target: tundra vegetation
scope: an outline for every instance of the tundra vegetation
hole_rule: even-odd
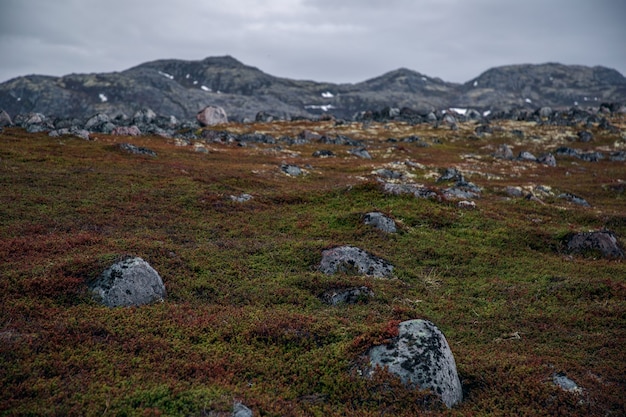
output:
[[[458,130],[400,123],[346,123],[302,121],[221,125],[210,129],[273,135],[277,143],[236,144],[207,141],[186,142],[154,136],[126,137],[92,133],[91,140],[35,133],[9,127],[0,134],[0,415],[99,416],[230,416],[235,404],[243,403],[259,416],[471,416],[617,416],[626,414],[626,269],[622,257],[605,257],[593,249],[571,254],[566,241],[573,233],[609,229],[622,247],[626,237],[626,163],[607,157],[626,148],[624,115],[611,119],[618,132],[586,127],[594,140],[582,144],[576,137],[581,126],[560,127],[510,121],[492,121],[492,133],[475,136],[475,123],[458,123]],[[399,321],[425,319],[435,323],[444,334],[453,352],[463,389],[463,402],[449,409],[428,392],[404,385],[385,370],[364,377],[364,356],[372,346],[384,344],[397,335]],[[136,307],[104,307],[93,298],[87,286],[113,263],[127,256],[141,256],[160,274],[167,290],[165,301]],[[327,275],[318,270],[323,250],[343,245],[358,247],[393,264],[393,277],[378,278],[345,271]],[[569,155],[557,156],[555,165],[493,157],[506,143],[516,155],[523,150],[538,155],[565,146],[583,152],[599,151],[608,156],[592,163]],[[438,178],[451,167],[481,190],[471,204],[447,198],[441,190],[454,184]],[[372,159],[356,157],[348,146],[308,141],[280,141],[281,136],[294,138],[305,130],[332,137],[343,135],[362,142]],[[381,181],[420,184],[435,190],[428,198],[386,192]],[[361,288],[364,295],[353,303],[325,304],[323,294],[343,288]],[[396,233],[386,233],[362,221],[369,212],[381,212],[396,222]],[[152,150],[157,156],[125,152],[121,142]],[[554,383],[559,377],[577,385],[568,391]],[[282,166],[300,167],[299,175],[287,175]],[[332,157],[312,157],[320,148],[332,151]],[[559,195],[574,195],[588,202],[587,206]]]

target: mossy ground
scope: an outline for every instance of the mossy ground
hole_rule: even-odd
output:
[[[344,146],[311,144],[297,146],[205,144],[205,153],[160,137],[123,138],[100,135],[92,141],[5,129],[0,138],[0,415],[230,415],[234,401],[242,401],[258,415],[374,416],[385,415],[617,416],[626,414],[626,269],[624,261],[566,254],[562,241],[569,233],[606,227],[626,239],[626,203],[624,162],[587,163],[573,158],[558,158],[558,167],[494,159],[490,155],[503,142],[537,154],[561,146],[607,151],[625,149],[621,136],[597,131],[590,145],[567,141],[577,130],[499,121],[493,135],[475,139],[471,122],[454,131],[427,126],[335,124],[329,121],[222,126],[234,132],[260,132],[294,136],[306,128],[326,135],[341,134],[366,141],[372,161],[350,156]],[[391,338],[399,321],[416,318],[430,319],[443,331],[452,349],[465,393],[464,403],[452,409],[380,372],[371,380],[358,376],[359,360],[368,347]],[[168,292],[167,302],[136,308],[105,308],[92,301],[84,284],[127,253],[144,258],[161,274]],[[404,167],[416,182],[435,187],[436,171],[454,166],[484,190],[475,210],[461,210],[455,203],[384,194],[372,171],[385,166]],[[323,249],[346,244],[360,247],[394,263],[396,278],[389,280],[340,275],[327,276],[315,271]],[[542,202],[506,197],[505,186],[545,185],[583,197],[593,206],[588,209],[548,195]],[[334,307],[323,304],[318,296],[331,287],[365,285],[376,293],[368,303]],[[389,236],[362,224],[362,215],[376,209],[396,219],[400,232]],[[551,376],[562,371],[584,389],[582,394],[567,393],[552,385]],[[157,158],[127,154],[115,146],[122,141],[156,150]],[[289,177],[279,170],[283,161],[307,169],[305,176]],[[416,134],[432,147],[387,140]],[[323,159],[310,157],[319,148],[331,149],[338,157]],[[230,196],[249,192],[254,199],[243,203],[231,201]],[[512,128],[525,130],[526,140],[509,133]],[[386,164],[410,160],[424,167]],[[611,121],[624,129],[624,119]]]

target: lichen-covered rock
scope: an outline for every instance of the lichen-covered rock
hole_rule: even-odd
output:
[[[396,233],[397,229],[395,221],[382,213],[378,212],[370,212],[365,215],[363,219],[364,224],[372,226],[384,232],[389,233]]]
[[[613,232],[606,230],[602,231],[584,232],[572,235],[568,238],[566,243],[568,251],[575,253],[582,253],[590,251],[597,251],[607,258],[624,258],[625,256],[623,249],[621,248],[616,236]]]
[[[398,376],[402,382],[408,385],[430,390],[440,396],[446,406],[451,407],[461,402],[463,397],[461,384],[458,375],[454,358],[446,339],[442,332],[431,322],[426,320],[417,319],[403,322],[399,324],[399,334],[390,344],[375,346],[370,349],[368,353],[371,368],[373,373],[376,367],[386,367],[390,373]]]
[[[329,290],[323,293],[320,298],[325,303],[335,306],[339,304],[354,304],[362,301],[366,301],[375,295],[372,290],[365,286],[359,286],[361,287],[343,288],[338,288]]]
[[[89,286],[95,297],[103,304],[109,307],[128,306],[138,306],[158,301],[162,301],[166,295],[165,287],[159,274],[144,260],[138,257],[129,257],[109,267],[93,282]]]
[[[322,259],[318,269],[323,273],[331,275],[337,273],[343,273],[355,275],[362,275],[371,276],[379,278],[387,278],[392,276],[393,270],[393,266],[387,261],[381,258],[375,256],[359,248],[351,246],[341,246],[322,251]]]

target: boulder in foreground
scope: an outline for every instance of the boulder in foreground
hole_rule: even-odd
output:
[[[90,289],[101,303],[109,307],[130,306],[138,306],[164,300],[166,293],[165,287],[159,274],[144,260],[138,257],[129,257],[109,267],[90,285]]]
[[[399,323],[399,334],[390,344],[375,346],[368,351],[370,365],[374,370],[377,366],[382,368],[386,367],[390,373],[398,376],[402,382],[408,385],[430,390],[441,397],[446,406],[451,407],[461,402],[463,398],[462,387],[458,375],[454,358],[444,335],[431,321],[416,319]]]

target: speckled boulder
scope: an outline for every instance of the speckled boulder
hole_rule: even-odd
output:
[[[322,251],[322,259],[318,269],[324,273],[330,275],[337,273],[344,273],[354,275],[363,275],[381,278],[387,278],[392,276],[394,266],[385,260],[375,256],[359,248],[351,246],[341,246]]]
[[[426,320],[417,319],[403,322],[399,324],[399,335],[390,344],[376,346],[370,349],[368,353],[373,373],[376,367],[386,367],[393,374],[397,375],[405,384],[423,389],[428,389],[440,396],[446,406],[451,407],[463,400],[462,387],[457,373],[456,364],[449,346],[442,332],[431,322]]]
[[[129,306],[138,306],[158,301],[162,301],[166,295],[165,287],[159,274],[144,260],[138,257],[129,257],[108,267],[89,287],[96,299],[108,307]]]

